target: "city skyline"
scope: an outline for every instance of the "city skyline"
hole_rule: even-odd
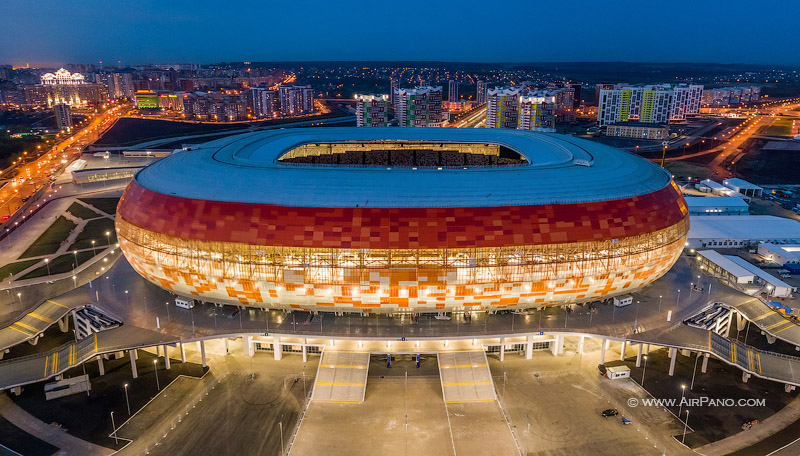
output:
[[[163,13],[156,2],[143,2],[111,8],[97,0],[90,0],[77,5],[44,0],[35,9],[25,2],[11,1],[0,8],[0,15],[16,19],[5,24],[7,45],[0,48],[0,62],[17,65],[52,66],[74,62],[136,65],[156,62],[283,61],[424,61],[461,62],[580,62],[599,61],[660,62],[703,62],[790,65],[800,64],[788,38],[792,18],[800,11],[800,4],[781,4],[783,13],[771,17],[773,39],[767,47],[761,40],[754,40],[741,22],[741,2],[728,2],[725,9],[715,9],[715,27],[704,27],[701,21],[686,21],[686,25],[676,24],[660,5],[617,5],[597,7],[591,2],[574,2],[566,12],[560,5],[515,5],[515,16],[533,18],[532,24],[521,20],[506,27],[491,27],[475,12],[486,6],[477,2],[463,2],[457,10],[433,3],[417,13],[433,18],[446,17],[452,26],[422,30],[418,27],[385,27],[365,40],[356,26],[360,17],[385,18],[388,24],[403,22],[400,9],[352,0],[329,5],[321,2],[295,2],[274,8],[253,2],[225,9],[212,2],[175,2],[169,13]],[[528,28],[535,24],[538,37],[548,37],[529,45]],[[625,10],[630,19],[625,27],[611,27]],[[643,39],[662,29],[669,40]],[[283,20],[279,17],[303,17],[304,21]],[[566,14],[573,19],[568,21],[552,20]]]

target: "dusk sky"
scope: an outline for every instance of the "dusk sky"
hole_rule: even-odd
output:
[[[790,35],[800,14],[800,2],[764,0],[760,2],[737,0],[720,1],[660,2],[579,0],[568,2],[396,2],[351,0],[267,2],[263,1],[144,0],[132,1],[100,0],[3,0],[0,4],[2,23],[0,63],[41,65],[45,64],[113,62],[120,60],[124,64],[175,62],[350,60],[424,60],[490,62],[550,61],[611,61],[800,64],[796,38]]]

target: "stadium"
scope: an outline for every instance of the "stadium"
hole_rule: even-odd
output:
[[[683,250],[689,226],[686,204],[669,174],[658,166],[614,148],[568,136],[512,130],[428,128],[302,128],[255,132],[209,142],[192,151],[178,152],[139,171],[119,202],[116,226],[121,248],[132,267],[147,280],[173,293],[214,303],[331,312],[438,312],[519,309],[597,300],[632,292],[656,280],[669,270]]]

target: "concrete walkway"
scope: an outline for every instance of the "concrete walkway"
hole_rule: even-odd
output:
[[[71,435],[57,427],[46,424],[33,416],[18,406],[6,394],[0,394],[0,415],[22,430],[60,449],[56,454],[61,455],[107,455],[114,454],[113,450],[84,441]]]
[[[761,441],[781,431],[789,425],[800,419],[800,397],[798,397],[778,412],[772,416],[754,426],[751,430],[741,432],[726,438],[703,446],[695,449],[697,453],[707,456],[723,456],[750,446],[757,444]]]

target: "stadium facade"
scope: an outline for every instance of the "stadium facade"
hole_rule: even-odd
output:
[[[657,166],[616,149],[583,140],[554,134],[488,129],[309,128],[278,130],[239,135],[208,143],[196,150],[176,153],[138,172],[121,199],[116,222],[120,245],[131,266],[146,279],[174,293],[213,302],[276,308],[349,312],[430,312],[515,309],[588,301],[629,293],[656,280],[670,269],[684,247],[689,226],[687,205],[669,174]]]

